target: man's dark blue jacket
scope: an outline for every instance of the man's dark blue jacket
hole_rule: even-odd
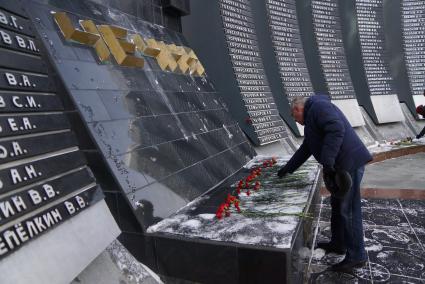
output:
[[[292,173],[299,167],[313,154],[316,160],[324,166],[334,167],[335,169],[344,170],[350,172],[367,163],[372,160],[372,156],[355,132],[342,112],[336,106],[331,103],[329,96],[325,95],[315,95],[307,99],[304,106],[304,138],[303,143],[286,165],[289,172]]]

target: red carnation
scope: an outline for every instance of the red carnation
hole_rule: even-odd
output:
[[[235,202],[236,198],[236,197],[230,194],[229,193],[226,199],[226,203],[229,204],[231,204]]]
[[[216,216],[218,219],[222,219],[225,205],[225,203],[222,203],[218,208],[216,212]]]
[[[237,203],[236,201],[234,205],[238,212],[241,212],[241,210],[239,206],[239,201],[237,201]]]
[[[260,186],[260,182],[258,181],[255,183],[254,190],[258,191],[256,190],[259,190]]]

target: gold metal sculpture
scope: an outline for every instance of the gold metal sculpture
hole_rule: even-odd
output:
[[[175,60],[176,60],[178,68],[176,71],[180,73],[184,74],[188,73],[189,69],[189,65],[187,63],[189,57],[185,49],[181,46],[176,46],[175,44],[172,44],[168,45],[170,51]]]
[[[147,44],[142,37],[138,34],[135,34],[131,36],[132,43],[133,42],[135,45],[137,50],[138,50],[145,55],[152,57],[156,57],[160,52],[161,51],[159,47],[155,47],[149,46]]]
[[[71,20],[65,12],[54,12],[54,18],[61,32],[66,40],[71,40],[76,42],[94,47],[99,59],[103,62],[109,59],[111,54],[119,65],[143,68],[144,64],[144,60],[140,55],[150,56],[154,58],[162,70],[166,70],[183,74],[190,74],[196,76],[204,76],[205,70],[193,50],[184,46],[177,46],[174,44],[167,44],[162,41],[158,41],[152,38],[144,39],[140,34],[133,34],[129,35],[127,30],[120,27],[109,25],[97,25],[91,20],[80,20],[79,23],[83,31],[76,29],[73,25]]]
[[[130,54],[128,53],[134,53],[135,49],[135,45],[123,40],[126,36],[127,32],[126,30],[108,25],[98,25],[97,27],[112,54],[119,65],[124,66],[138,67],[142,68],[144,65],[144,59]]]
[[[166,44],[162,41],[157,41],[158,45],[161,49],[160,56],[160,60],[162,60],[165,62],[166,70],[173,72],[176,70],[177,66],[177,64],[174,58],[168,48],[168,45]],[[158,61],[158,56],[157,59]]]
[[[54,18],[64,37],[68,40],[72,40],[80,43],[85,44],[92,46],[100,39],[100,36],[96,34],[75,29],[70,19],[65,12],[57,12],[53,14]]]
[[[99,39],[94,45],[95,50],[101,62],[102,61],[103,62],[109,59],[111,53],[110,52],[107,46],[103,40],[100,36],[100,34],[96,26],[93,21],[89,20],[81,20],[79,22],[82,28],[87,32],[94,34],[99,35]]]

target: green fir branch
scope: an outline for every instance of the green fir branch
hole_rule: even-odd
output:
[[[313,214],[309,213],[305,213],[301,212],[297,213],[283,213],[285,212],[268,213],[259,211],[255,211],[243,210],[239,213],[246,217],[255,218],[269,218],[285,216],[293,216],[303,218],[313,218]]]

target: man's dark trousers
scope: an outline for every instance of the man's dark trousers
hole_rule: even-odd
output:
[[[360,185],[364,172],[364,166],[362,166],[350,173],[353,182],[351,188],[342,199],[331,197],[332,214],[331,217],[331,230],[332,234],[331,243],[339,247],[348,249],[347,251],[345,259],[349,261],[359,261],[366,260],[366,254],[364,246],[361,209]]]

